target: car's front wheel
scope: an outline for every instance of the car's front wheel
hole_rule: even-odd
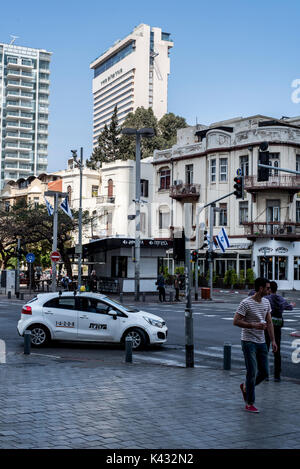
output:
[[[140,350],[146,347],[147,341],[145,333],[141,329],[137,328],[133,328],[125,333],[124,340],[125,341],[127,337],[131,337],[133,342],[132,343],[132,349],[135,350]]]
[[[50,339],[49,332],[46,327],[40,324],[35,324],[28,328],[31,332],[31,342],[32,346],[37,347],[42,347],[46,345],[49,341]]]

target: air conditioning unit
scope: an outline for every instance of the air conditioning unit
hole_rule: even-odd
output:
[[[183,181],[181,180],[174,180],[174,184],[175,186],[179,186],[183,184]]]

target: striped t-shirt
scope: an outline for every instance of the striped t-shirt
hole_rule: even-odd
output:
[[[241,302],[237,310],[237,313],[244,317],[245,322],[249,323],[266,321],[266,316],[268,312],[271,313],[271,307],[270,303],[267,299],[263,297],[260,302],[255,301],[252,297],[248,297]],[[242,328],[241,335],[241,341],[250,341],[256,343],[264,343],[265,339],[264,330]]]

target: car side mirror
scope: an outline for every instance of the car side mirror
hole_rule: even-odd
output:
[[[117,318],[117,312],[113,309],[109,309],[108,311],[108,315],[112,316],[115,321]]]

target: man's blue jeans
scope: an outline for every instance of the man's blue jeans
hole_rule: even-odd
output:
[[[255,400],[255,386],[262,382],[266,378],[268,377],[269,371],[268,356],[268,352],[266,343],[256,343],[248,341],[242,341],[242,348],[244,355],[246,368],[247,372],[246,379],[246,389],[247,401],[249,405],[254,404]]]

